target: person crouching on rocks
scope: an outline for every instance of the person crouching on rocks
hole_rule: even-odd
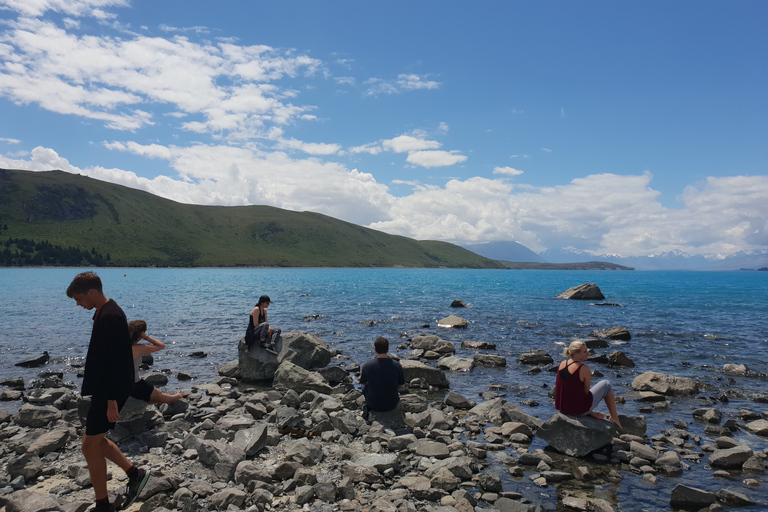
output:
[[[555,397],[555,408],[563,414],[579,416],[590,415],[598,419],[606,419],[605,415],[594,410],[603,399],[608,408],[610,415],[607,419],[615,424],[618,428],[622,429],[616,409],[615,397],[610,382],[605,378],[591,388],[591,373],[589,369],[584,363],[589,357],[589,351],[584,342],[576,341],[571,343],[564,351],[562,355],[569,358],[559,364],[556,378]]]
[[[128,323],[128,328],[129,334],[132,344],[132,350],[134,369],[134,386],[129,396],[145,402],[153,404],[164,403],[173,404],[180,400],[183,396],[181,391],[173,395],[166,394],[145,381],[139,374],[139,368],[141,364],[143,354],[150,354],[156,352],[165,348],[165,344],[146,334],[147,324],[142,320],[134,320]],[[149,344],[138,343],[141,339],[149,342]]]
[[[400,402],[399,391],[405,389],[405,381],[403,369],[399,362],[389,357],[389,341],[383,337],[378,337],[374,343],[375,358],[368,361],[361,366],[360,382],[363,386],[363,392],[368,410],[384,412],[396,409]]]
[[[273,355],[277,355],[276,344],[280,337],[281,333],[281,329],[270,327],[267,321],[267,309],[271,302],[270,298],[266,295],[262,295],[251,312],[249,318],[249,324],[246,331],[245,338],[246,344],[249,350],[254,342],[258,340],[260,345]]]

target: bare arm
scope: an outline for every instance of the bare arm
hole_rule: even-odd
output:
[[[591,373],[589,369],[586,365],[582,364],[579,370],[579,376],[584,385],[584,394],[586,395],[590,392],[591,382]]]
[[[165,348],[165,344],[158,340],[144,333],[141,338],[149,342],[151,344],[141,344],[137,343],[132,346],[133,357],[135,358],[142,354],[150,354],[156,352]]]

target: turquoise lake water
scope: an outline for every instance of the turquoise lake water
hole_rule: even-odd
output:
[[[697,398],[673,399],[671,411],[647,414],[649,437],[679,418],[691,423],[690,432],[702,435],[704,426],[692,421],[691,411],[715,403],[727,420],[740,410],[767,411],[768,381],[764,376],[728,377],[721,371],[725,363],[743,363],[758,374],[768,374],[768,272],[645,272],[377,269],[98,269],[107,296],[116,300],[130,319],[144,319],[148,324],[148,333],[164,341],[169,348],[155,355],[155,369],[192,372],[196,380],[181,383],[172,376],[166,390],[183,389],[214,379],[218,365],[237,358],[237,342],[244,334],[250,310],[261,293],[270,295],[269,320],[284,331],[311,331],[346,357],[331,364],[362,362],[372,355],[372,341],[378,336],[388,337],[394,353],[407,358],[408,350],[396,349],[405,339],[423,333],[435,334],[458,345],[464,340],[496,342],[496,354],[506,356],[509,365],[503,369],[475,368],[471,374],[449,374],[452,389],[474,400],[492,383],[510,386],[506,398],[511,401],[534,400],[540,405],[524,409],[544,419],[554,412],[547,393],[554,382],[554,373],[524,374],[530,368],[518,365],[517,358],[526,351],[543,350],[559,361],[563,346],[577,339],[586,339],[592,330],[625,325],[633,336],[630,342],[616,342],[598,354],[621,350],[637,365],[633,368],[610,369],[598,364],[589,364],[610,379],[619,396],[629,391],[632,378],[648,370],[695,378],[706,386]],[[90,333],[92,313],[79,308],[64,293],[78,269],[0,269],[0,380],[20,376],[33,380],[41,370],[14,367],[13,363],[48,351],[53,358],[48,368],[65,370],[67,380],[79,381],[69,364],[83,362]],[[608,301],[622,307],[598,307],[587,301],[566,301],[553,298],[567,288],[587,282],[597,283]],[[462,330],[437,329],[438,319],[454,314],[469,320],[469,328]],[[740,431],[735,437],[763,451],[765,440]],[[645,485],[631,480],[611,492],[630,495]],[[669,479],[669,486],[709,474],[695,469],[678,479]],[[746,490],[737,480],[733,485],[741,492],[768,500],[762,488]],[[628,400],[618,412],[637,415],[638,403]],[[471,304],[469,308],[449,308],[455,298]],[[202,350],[209,355],[203,359],[189,358],[190,353]],[[457,349],[458,357],[472,357],[473,351]],[[731,397],[728,402],[714,400],[728,390]],[[713,489],[719,482],[704,481]]]

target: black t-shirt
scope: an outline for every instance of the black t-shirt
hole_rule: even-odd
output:
[[[405,384],[403,369],[399,362],[388,358],[375,358],[363,364],[361,371],[361,382],[364,386],[363,392],[369,409],[376,411],[388,411],[394,409],[399,403],[398,387]]]
[[[82,396],[92,395],[107,400],[124,400],[130,393],[134,383],[135,370],[133,363],[132,346],[128,330],[126,317],[123,311],[113,300],[109,300],[94,316],[93,328],[85,364],[84,376],[82,386]]]

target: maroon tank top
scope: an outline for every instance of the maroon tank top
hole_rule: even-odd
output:
[[[579,374],[581,362],[579,366],[573,374],[568,373],[568,377],[563,376],[568,370],[568,365],[557,372],[555,392],[555,408],[563,414],[580,415],[584,414],[589,411],[592,404],[593,397],[591,391],[584,395],[584,384],[579,378]]]

